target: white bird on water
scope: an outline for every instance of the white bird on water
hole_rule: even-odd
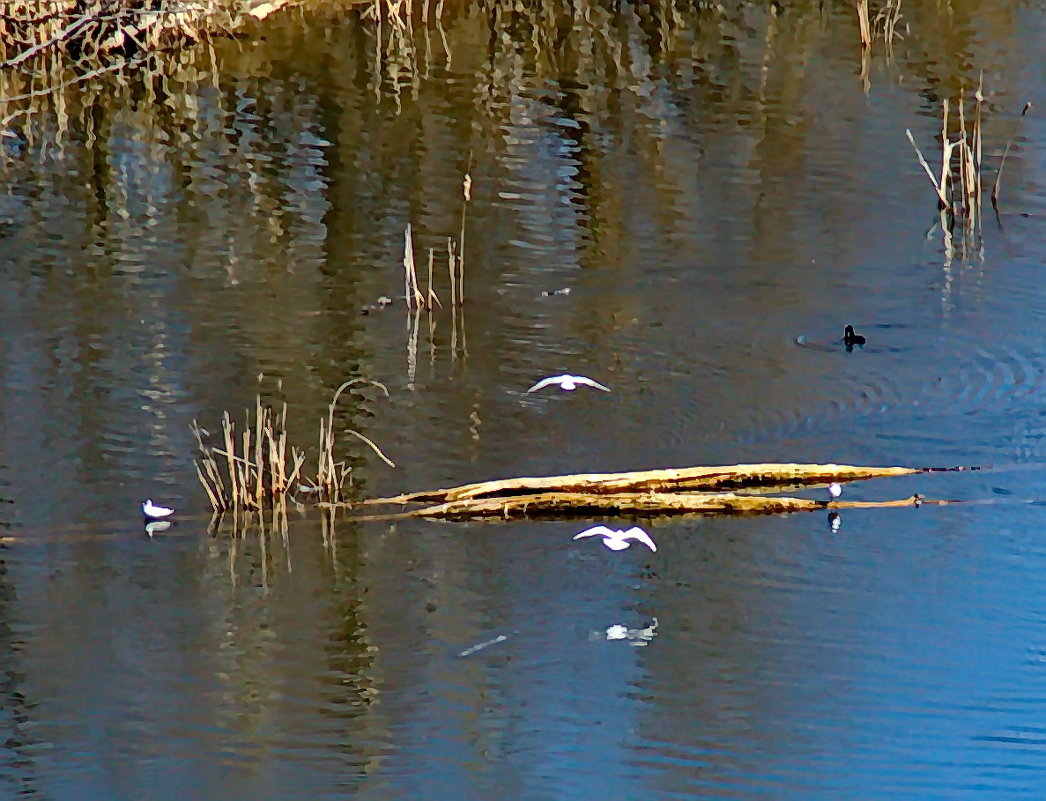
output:
[[[831,499],[835,499],[840,497],[842,493],[842,485],[836,482],[834,482],[828,485],[827,491]]]
[[[527,390],[528,394],[552,385],[557,385],[562,389],[566,391],[573,391],[580,385],[589,386],[607,392],[611,392],[610,388],[588,377],[576,375],[565,374],[557,376],[547,377],[539,381]]]
[[[145,517],[153,520],[168,517],[174,513],[174,509],[157,505],[153,503],[151,499],[146,499],[142,504],[142,511]]]
[[[620,551],[629,548],[631,544],[630,540],[634,540],[647,546],[652,551],[656,551],[657,547],[653,540],[642,528],[634,527],[624,530],[615,530],[602,525],[598,525],[580,532],[573,537],[574,540],[592,536],[602,536],[604,545],[611,550]]]

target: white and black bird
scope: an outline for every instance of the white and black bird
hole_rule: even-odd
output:
[[[566,391],[573,391],[579,386],[589,386],[607,392],[611,392],[610,388],[592,379],[585,376],[565,374],[563,375],[547,377],[539,381],[527,390],[527,393],[531,393],[547,387],[555,385]]]
[[[594,536],[602,536],[604,545],[611,550],[618,551],[630,548],[632,539],[645,545],[652,551],[656,552],[657,548],[653,540],[642,528],[634,527],[624,530],[616,530],[602,525],[598,525],[580,532],[573,537],[574,540]]]
[[[142,512],[145,517],[150,520],[156,520],[169,517],[174,514],[175,509],[154,504],[151,499],[146,499],[141,506]]]

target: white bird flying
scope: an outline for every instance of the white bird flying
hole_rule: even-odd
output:
[[[589,386],[607,392],[611,392],[610,388],[590,378],[583,376],[566,374],[557,376],[547,377],[539,381],[527,390],[528,394],[552,385],[557,385],[562,389],[566,391],[573,391],[580,385]]]
[[[620,551],[629,548],[631,544],[630,540],[635,540],[647,546],[652,552],[657,550],[656,544],[644,530],[638,527],[633,527],[627,530],[614,530],[602,525],[598,525],[580,532],[573,537],[574,540],[592,536],[602,536],[604,545],[611,550]]]
[[[171,508],[160,506],[153,503],[151,499],[147,499],[142,504],[142,511],[146,518],[153,519],[158,519],[167,517],[173,514],[175,510]]]

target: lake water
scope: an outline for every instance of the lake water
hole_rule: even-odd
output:
[[[1046,147],[1043,8],[1000,0],[906,3],[890,50],[880,31],[864,61],[852,8],[801,3],[773,14],[750,5],[505,3],[453,4],[405,29],[354,14],[275,17],[244,40],[218,41],[174,57],[166,72],[72,86],[51,98],[0,104],[0,118],[19,110],[0,142],[0,573],[0,796],[55,799],[1041,798],[1046,792]],[[358,499],[501,477],[762,461],[984,468],[847,485],[843,500],[890,500],[916,493],[963,503],[844,511],[835,531],[825,515],[641,520],[659,546],[615,552],[572,536],[594,520],[461,523],[350,519],[294,510],[286,532],[210,530],[208,501],[195,477],[192,419],[216,432],[223,411],[287,401],[291,441],[311,449],[335,388],[352,377],[383,383],[343,396],[334,419],[377,442],[395,469],[347,434],[339,441]],[[984,180],[992,185],[1008,142],[998,216],[989,205],[975,235],[948,239],[906,129],[938,172],[943,99],[949,99],[952,140],[961,89],[969,116],[983,74]],[[442,309],[415,322],[403,304],[403,241],[411,223],[424,284],[430,247]],[[460,236],[464,213],[465,306],[451,313],[446,240]],[[525,393],[539,377],[581,372],[613,390]],[[145,496],[178,507],[176,526],[150,538],[138,508]],[[848,322],[868,339],[848,353],[840,338]]]

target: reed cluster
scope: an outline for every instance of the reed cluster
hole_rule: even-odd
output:
[[[864,48],[871,47],[877,36],[881,37],[888,51],[892,51],[894,39],[898,37],[898,28],[901,17],[901,0],[885,0],[873,18],[871,14],[869,0],[857,0],[856,7],[861,43]]]
[[[305,457],[293,447],[288,455],[287,406],[277,413],[263,404],[260,395],[256,399],[254,413],[246,412],[243,428],[238,434],[229,411],[223,412],[221,445],[207,445],[208,433],[193,419],[192,429],[197,439],[199,454],[196,464],[197,475],[207,494],[214,511],[219,514],[231,509],[250,511],[259,510],[268,502],[281,502],[299,477]]]
[[[427,265],[427,281],[425,293],[421,291],[417,270],[412,225],[407,223],[404,234],[404,299],[408,310],[425,309],[430,312],[437,306],[443,307],[433,288],[433,274],[435,258],[435,249],[429,247]],[[464,252],[466,217],[468,204],[471,199],[472,179],[470,173],[466,172],[462,183],[463,199],[459,236],[456,242],[452,237],[448,237],[446,243],[446,255],[450,293],[450,302],[452,307],[462,306],[464,299]]]
[[[407,309],[407,355],[408,385],[413,385],[417,367],[418,343],[422,309],[427,312],[430,346],[431,350],[436,325],[433,313],[437,306],[442,309],[443,305],[433,287],[433,277],[436,254],[434,247],[428,249],[426,289],[422,292],[418,276],[412,225],[407,223],[404,235],[404,298]],[[471,200],[472,179],[470,172],[466,171],[462,184],[463,200],[458,237],[448,236],[446,240],[446,261],[449,283],[451,318],[451,354],[456,358],[460,348],[462,355],[466,355],[464,313],[462,308],[464,301],[464,248],[468,205]]]
[[[941,159],[939,176],[935,174],[908,128],[905,134],[915,150],[920,165],[932,184],[936,194],[941,226],[945,239],[945,250],[950,259],[954,254],[956,243],[955,229],[959,228],[958,242],[964,254],[971,249],[980,249],[982,222],[982,201],[984,185],[983,140],[983,113],[984,97],[982,80],[973,95],[973,106],[968,110],[964,92],[960,92],[957,108],[954,140],[950,132],[951,118],[951,106],[947,98],[942,102]],[[1013,142],[1012,137],[1006,145],[990,194],[992,205],[998,216],[1002,173]],[[1031,107],[1031,103],[1026,103],[1021,113],[1022,118]]]
[[[948,98],[943,100],[942,118],[940,175],[936,177],[915,141],[910,129],[906,129],[906,135],[916,152],[920,164],[934,187],[938,200],[938,208],[947,218],[947,227],[950,231],[960,219],[965,227],[975,232],[979,227],[981,214],[982,164],[982,115],[983,97],[982,88],[978,87],[974,95],[974,106],[971,122],[968,126],[964,93],[960,93],[958,108],[958,137],[953,141],[949,135],[950,105]]]
[[[307,458],[305,450],[289,444],[287,426],[287,404],[276,413],[257,396],[254,411],[247,410],[242,428],[238,433],[229,411],[223,412],[220,444],[209,444],[210,435],[194,419],[192,429],[197,439],[199,454],[195,463],[198,477],[217,516],[228,512],[260,512],[266,508],[285,509],[287,498],[304,495],[322,503],[345,503],[345,484],[350,479],[352,468],[347,461],[336,457],[337,436],[334,418],[335,408],[344,391],[354,385],[365,384],[377,387],[389,395],[383,384],[363,379],[353,379],[343,383],[336,391],[328,407],[328,414],[320,420],[315,475],[309,480],[303,472]],[[363,441],[389,466],[395,467],[374,442],[359,432],[348,429],[348,433]]]

